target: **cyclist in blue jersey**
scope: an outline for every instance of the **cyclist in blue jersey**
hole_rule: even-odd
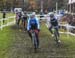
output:
[[[39,47],[39,36],[38,38],[40,28],[39,19],[36,17],[34,11],[30,16],[28,20],[27,26],[27,30],[30,37],[32,40],[32,35],[31,34],[32,30],[37,30],[35,31],[37,40],[37,42]]]

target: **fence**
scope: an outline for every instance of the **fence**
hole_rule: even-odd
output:
[[[68,32],[61,32],[59,33],[64,33],[68,35],[69,34],[75,36],[75,34],[70,31],[73,29],[75,30],[75,26],[72,26],[68,24],[61,24],[61,23],[58,25],[66,27],[67,31]]]
[[[12,16],[4,19],[2,19],[4,18],[0,19],[0,27],[1,31],[4,27],[14,24],[12,23],[15,23],[15,16]],[[3,24],[3,20],[6,21],[6,24]],[[13,20],[11,22],[10,20],[13,18]]]
[[[4,19],[2,19],[4,18],[0,19],[0,28],[1,30],[5,27],[13,24],[14,22],[15,24],[15,16],[12,16]],[[8,22],[5,24],[3,24],[3,20],[6,21]],[[14,20],[10,22],[8,21],[11,20],[13,17]],[[39,17],[43,15],[35,15],[38,17]],[[45,19],[43,18],[38,18],[41,19]],[[28,14],[28,16],[29,16],[29,15]],[[45,15],[44,14],[44,16],[45,16]]]
[[[11,25],[14,23],[15,23],[15,16],[12,16],[4,19],[0,19],[1,24],[0,28],[2,31],[3,27]],[[64,33],[68,35],[66,36],[70,36],[68,34],[75,36],[75,34],[69,31],[74,28],[75,30],[75,26],[72,26],[68,24],[62,24],[62,22],[58,25],[66,27],[67,31],[68,32],[61,32],[59,33]],[[7,24],[4,25],[3,22],[3,20],[7,20]],[[47,18],[43,17],[38,19],[42,19],[42,20]],[[14,20],[10,22],[8,21],[11,20],[12,17]],[[41,15],[35,15],[38,17],[43,16]],[[47,24],[46,22],[46,26],[49,26]],[[44,16],[46,16],[45,14]]]

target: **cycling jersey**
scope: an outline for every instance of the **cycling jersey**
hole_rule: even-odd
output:
[[[21,18],[22,14],[20,11],[18,14],[19,18]]]
[[[34,18],[30,20],[31,29],[37,29],[37,23],[35,18]]]
[[[24,21],[27,20],[27,15],[24,15],[23,18]]]
[[[51,25],[54,26],[58,26],[58,22],[57,19],[54,18],[50,20]]]
[[[36,18],[30,18],[28,19],[27,30],[35,29],[39,29],[39,22],[38,18],[34,17]]]

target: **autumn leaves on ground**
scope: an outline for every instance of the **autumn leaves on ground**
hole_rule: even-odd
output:
[[[1,31],[0,29],[0,58],[74,58],[75,56],[75,48],[74,50],[75,46],[75,37],[71,36],[67,37],[67,35],[66,34],[62,34],[60,35],[60,39],[62,42],[61,41],[61,46],[60,47],[56,47],[55,41],[54,40],[51,36],[51,35],[46,26],[43,22],[41,25],[41,28],[39,36],[40,38],[39,37],[40,43],[40,48],[39,48],[37,53],[34,53],[34,51],[31,40],[28,35],[27,32],[26,30],[26,32],[20,31],[18,29],[16,26],[16,25],[11,26],[7,27],[6,27]]]

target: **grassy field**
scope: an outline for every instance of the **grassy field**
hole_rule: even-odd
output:
[[[13,34],[12,36],[13,33],[11,29],[9,28],[11,27],[7,27],[5,28],[1,31],[0,29],[0,58],[4,58],[4,55],[2,54],[4,54],[8,51],[9,47],[12,43],[13,41],[12,42],[13,38]]]
[[[41,28],[41,30],[39,35],[40,39],[39,37],[40,43],[40,49],[39,47],[38,53],[34,53],[34,50],[33,49],[31,40],[28,35],[27,32],[19,31],[15,25],[14,26],[10,26],[5,28],[1,31],[0,32],[0,58],[75,58],[75,37],[70,35],[69,34],[68,38],[66,34],[62,34],[60,35],[61,45],[60,47],[56,47],[56,45],[54,39],[52,38],[50,33],[44,23],[42,23]]]

